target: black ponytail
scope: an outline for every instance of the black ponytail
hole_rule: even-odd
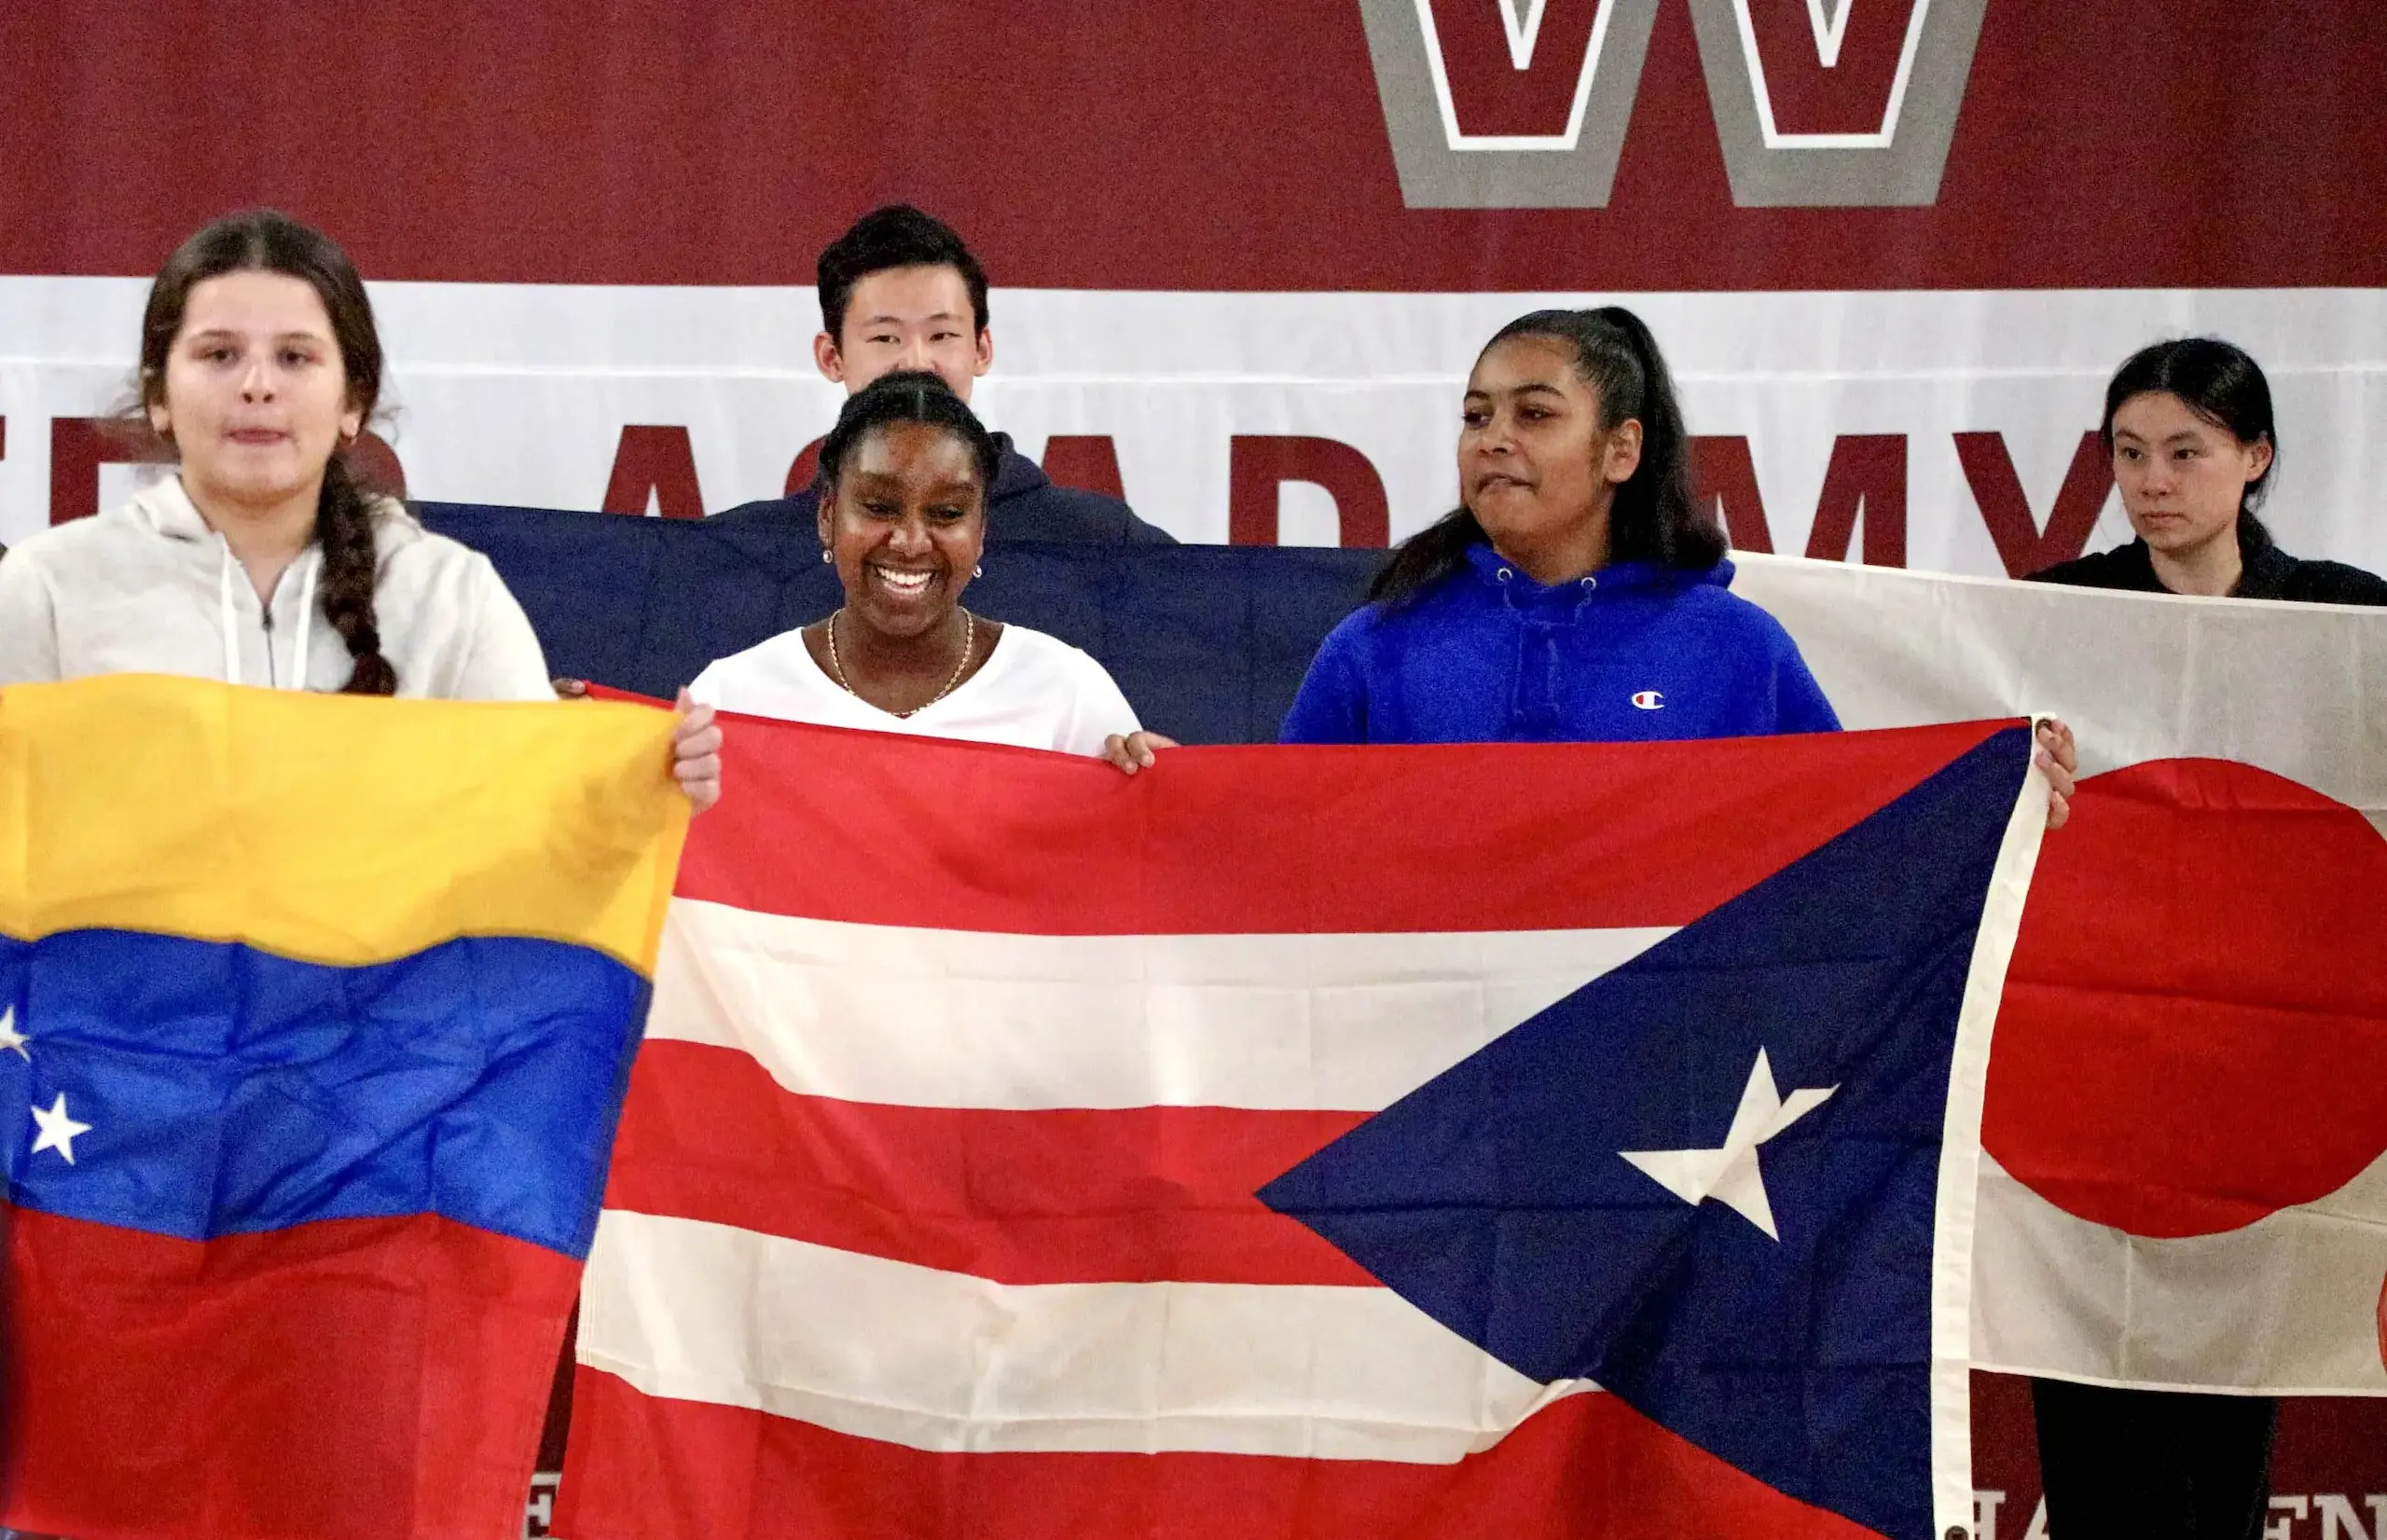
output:
[[[1610,521],[1610,560],[1651,562],[1687,571],[1707,571],[1722,559],[1729,545],[1713,512],[1701,506],[1691,488],[1689,436],[1669,370],[1652,334],[1637,315],[1619,306],[1585,310],[1541,310],[1525,315],[1500,328],[1483,351],[1521,336],[1561,341],[1573,351],[1578,374],[1594,392],[1600,404],[1602,431],[1611,432],[1630,419],[1642,425],[1642,453],[1635,474],[1618,488]],[[1395,605],[1408,601],[1465,566],[1467,548],[1487,538],[1472,513],[1461,506],[1400,545],[1372,584],[1367,601]]]
[[[1712,508],[1703,507],[1694,496],[1690,460],[1690,439],[1672,377],[1653,335],[1636,314],[1621,307],[1607,307],[1587,312],[1554,312],[1563,319],[1582,314],[1588,321],[1575,337],[1579,369],[1600,394],[1603,430],[1612,431],[1627,419],[1638,419],[1644,427],[1640,461],[1634,475],[1618,488],[1611,522],[1611,560],[1652,562],[1686,571],[1707,571],[1724,558],[1729,543]],[[1508,335],[1520,335],[1523,321],[1507,329]],[[1610,335],[1621,341],[1621,349],[1608,342]]]

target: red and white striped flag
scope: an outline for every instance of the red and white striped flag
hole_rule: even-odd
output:
[[[740,720],[730,736],[732,795],[698,826],[682,871],[586,1290],[559,1534],[1355,1540],[1372,1536],[1932,1535],[1971,1516],[1964,1387],[1973,1139],[1988,1029],[2038,833],[2019,725],[1695,744],[1177,751],[1132,780],[1097,761]]]

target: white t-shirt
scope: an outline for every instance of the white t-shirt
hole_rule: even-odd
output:
[[[1092,656],[1055,637],[1014,624],[1006,624],[981,669],[947,695],[906,718],[883,711],[845,690],[813,658],[799,630],[786,631],[749,650],[711,663],[689,687],[694,699],[725,711],[833,726],[910,734],[1099,756],[1108,736],[1132,734],[1140,725],[1126,699],[1102,667]]]

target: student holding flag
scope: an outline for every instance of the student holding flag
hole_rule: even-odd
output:
[[[2127,359],[2107,386],[2102,433],[2135,541],[2034,573],[2034,581],[2153,593],[2387,606],[2387,580],[2342,564],[2293,558],[2279,549],[2257,513],[2277,468],[2277,430],[2268,380],[2253,357],[2224,340],[2198,337],[2158,343]],[[2036,1378],[2032,1383],[2036,1436],[2049,1526],[2058,1534],[2133,1534],[2170,1540],[2256,1540],[2269,1521],[2269,1470],[2278,1412],[2276,1398],[2114,1387]]]
[[[0,1113],[10,1227],[0,1299],[14,1413],[0,1425],[0,1523],[44,1534],[324,1534],[363,1510],[387,1533],[492,1534],[517,1529],[557,1343],[575,1296],[686,817],[662,763],[698,809],[718,799],[720,731],[704,712],[481,710],[433,701],[550,700],[541,647],[490,565],[358,484],[347,456],[378,403],[383,355],[363,283],[334,242],[281,214],[255,211],[212,223],[174,252],[149,291],[140,354],[140,419],[172,455],[175,472],[120,508],[35,535],[0,560],[0,731],[10,763],[35,767],[0,798],[0,843],[26,855],[0,877]],[[294,693],[426,696],[407,711]]]
[[[2267,378],[2250,354],[2218,338],[2194,337],[2152,344],[2127,360],[2109,383],[2102,432],[2135,540],[2122,547],[2050,567],[2032,575],[2034,581],[2144,592],[2387,606],[2387,580],[2341,563],[2294,558],[2280,550],[2257,512],[2271,487],[2277,454],[2276,424]]]
[[[935,373],[914,370],[884,375],[849,398],[821,449],[816,520],[823,562],[836,566],[846,600],[827,620],[780,635],[707,667],[689,689],[694,698],[723,709],[836,726],[959,738],[1102,757],[1132,775],[1172,741],[1141,729],[1132,708],[1103,667],[1085,653],[1046,634],[974,614],[959,603],[985,551],[987,498],[998,471],[1001,448],[964,402]]]
[[[197,676],[255,685],[365,694],[526,701],[553,699],[540,644],[487,557],[421,529],[401,503],[359,483],[349,455],[378,405],[384,357],[366,292],[346,253],[323,234],[270,210],[218,219],[184,242],[155,279],[145,311],[138,383],[142,421],[173,457],[177,473],[101,516],[59,527],[22,542],[0,565],[0,684],[131,672]],[[719,797],[719,732],[702,708],[685,712],[674,741],[674,774],[699,809]]]
[[[1651,334],[1629,309],[1534,311],[1504,326],[1483,349],[1469,379],[1456,450],[1462,505],[1399,547],[1370,590],[1367,604],[1334,628],[1313,662],[1279,735],[1288,743],[1670,740],[1838,730],[1839,721],[1783,626],[1756,606],[1732,595],[1724,534],[1690,491],[1688,437],[1668,369]],[[2051,722],[2040,728],[2037,760],[2052,784],[2050,825],[2063,823],[2077,760],[2069,730]]]

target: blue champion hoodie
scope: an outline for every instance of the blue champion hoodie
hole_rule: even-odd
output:
[[[1698,573],[1650,563],[1623,563],[1561,585],[1540,585],[1481,543],[1469,549],[1467,565],[1400,606],[1368,605],[1345,619],[1326,639],[1279,733],[1288,743],[1373,743],[1676,740],[1838,730],[1839,721],[1787,632],[1768,612],[1731,594],[1732,563]]]

